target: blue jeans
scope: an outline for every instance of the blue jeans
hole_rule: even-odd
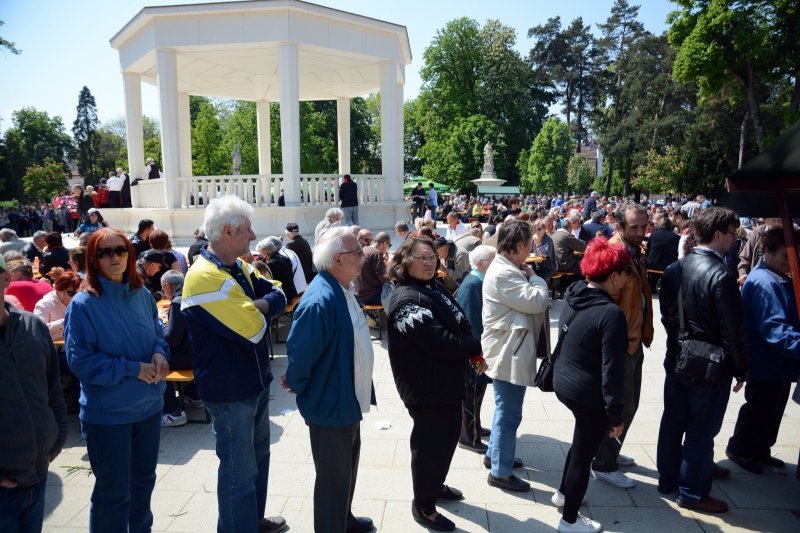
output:
[[[659,431],[657,450],[657,467],[659,474],[659,486],[664,492],[678,488],[681,499],[696,502],[706,498],[710,492],[712,481],[714,437],[719,433],[730,396],[732,377],[723,377],[716,386],[673,373],[671,363],[665,363],[666,375],[664,390],[664,408]]]
[[[269,389],[252,398],[235,402],[204,402],[213,417],[212,427],[216,440],[216,453],[219,459],[217,494],[219,513],[217,530],[221,533],[257,533],[259,523],[265,512],[270,458],[270,435],[268,411]]]
[[[46,475],[38,484],[31,487],[8,489],[10,488],[0,488],[0,531],[7,533],[41,533],[43,521],[46,480]]]
[[[136,533],[151,531],[153,515],[149,506],[156,479],[156,468],[160,439],[162,413],[160,409],[156,413],[141,421],[127,424],[103,425],[81,422],[82,433],[86,441],[89,459],[95,478],[95,483],[91,498],[89,531],[101,533],[112,531]]]
[[[495,379],[493,385],[495,400],[495,410],[487,454],[490,458],[492,463],[491,474],[496,477],[507,477],[512,474],[513,462],[515,456],[516,434],[522,418],[522,408],[526,387]]]
[[[358,225],[359,221],[358,212],[358,206],[353,206],[351,207],[343,207],[341,208],[344,214],[344,225]]]

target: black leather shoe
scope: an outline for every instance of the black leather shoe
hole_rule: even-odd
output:
[[[517,469],[523,467],[523,462],[518,458],[514,458],[512,466],[513,469]],[[486,469],[491,469],[491,459],[486,455],[484,455],[483,460],[483,464]]]
[[[726,456],[733,462],[742,468],[750,472],[757,474],[762,474],[763,472],[762,468],[756,461],[749,459],[739,457],[730,452],[731,451],[726,450]]]
[[[496,477],[489,473],[487,480],[487,483],[491,486],[514,492],[526,492],[530,490],[530,485],[513,474],[507,478]]]
[[[348,522],[348,526],[346,530],[347,533],[365,533],[373,530],[374,528],[373,522],[370,518],[366,517],[359,517],[351,516]]]
[[[667,495],[674,493],[678,488],[676,484],[676,486],[669,486],[663,485],[659,482],[657,486],[657,489],[660,494]]]
[[[482,428],[479,433],[479,436],[482,437],[489,437],[491,434],[491,430],[487,428]]]
[[[259,524],[259,533],[278,533],[282,532],[286,530],[287,526],[286,522],[284,518],[280,516],[276,516],[269,518],[262,518]]]
[[[487,445],[480,442],[474,445],[467,443],[463,443],[459,442],[458,445],[459,448],[464,449],[468,451],[485,455],[488,449]]]
[[[756,462],[757,462],[763,465],[778,468],[782,468],[786,467],[785,462],[775,457],[769,456],[765,456],[767,457],[762,457],[756,458]]]
[[[459,490],[448,486],[444,484],[442,489],[437,497],[437,499],[452,501],[460,501],[464,499],[463,493]]]
[[[718,463],[712,463],[712,478],[721,479],[730,477],[730,470],[717,464]]]
[[[446,518],[440,513],[436,512],[436,518],[432,519],[426,516],[416,508],[416,506],[412,500],[412,516],[415,521],[424,527],[437,531],[451,532],[455,530],[455,523]]]

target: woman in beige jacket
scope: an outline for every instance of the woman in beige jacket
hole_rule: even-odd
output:
[[[542,330],[549,326],[544,319],[549,304],[548,285],[525,262],[530,253],[533,234],[528,222],[508,218],[498,231],[498,254],[487,272],[483,287],[483,309],[482,316],[484,329],[481,341],[484,356],[488,365],[487,374],[494,380],[495,412],[485,466],[492,465],[487,484],[503,489],[520,492],[530,490],[528,484],[512,474],[512,468],[521,466],[521,461],[514,459],[517,429],[521,421],[525,387],[532,386],[536,372],[537,340],[542,338]],[[545,354],[546,344],[537,347]]]

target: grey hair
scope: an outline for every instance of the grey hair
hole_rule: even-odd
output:
[[[6,242],[15,238],[17,238],[17,234],[15,230],[8,228],[0,229],[0,241]]]
[[[334,258],[336,255],[346,251],[344,240],[349,236],[355,239],[349,226],[339,226],[330,229],[323,234],[313,250],[313,262],[318,271],[327,271],[332,267]]]
[[[268,237],[261,240],[257,243],[255,247],[257,252],[262,255],[266,255],[270,257],[276,253],[279,249],[271,239],[272,238]]]
[[[223,227],[227,225],[238,227],[244,224],[253,215],[253,208],[246,202],[232,195],[226,195],[212,200],[205,209],[202,231],[204,231],[209,242],[212,243],[219,241],[222,236]]]
[[[325,215],[327,220],[332,223],[340,221],[344,218],[344,212],[340,208],[334,207],[328,210]]]
[[[478,269],[478,262],[489,260],[495,257],[497,251],[494,246],[486,245],[478,245],[469,254],[469,258],[470,266],[474,269]]]
[[[162,285],[165,284],[169,284],[174,290],[178,290],[182,289],[184,281],[184,274],[179,271],[175,270],[168,270],[162,275],[161,280]]]
[[[580,219],[581,217],[581,212],[577,209],[571,209],[568,214],[568,218],[573,219]]]
[[[44,239],[48,234],[49,233],[44,231],[40,230],[34,233],[31,240],[35,241],[40,239]]]

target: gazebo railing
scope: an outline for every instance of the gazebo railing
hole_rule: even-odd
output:
[[[339,199],[338,193],[342,174],[300,174],[300,205],[311,206],[339,205]],[[350,177],[358,184],[359,205],[376,205],[382,203],[384,196],[383,185],[384,181],[381,175],[354,175]]]
[[[256,207],[264,207],[277,206],[283,184],[283,175],[271,174],[269,175],[205,176],[179,177],[179,189],[180,205],[184,208],[202,208],[213,199],[229,194],[235,195]]]
[[[239,197],[256,207],[269,207],[278,205],[281,192],[284,187],[284,176],[277,174],[268,175],[208,176],[178,177],[179,189],[179,205],[183,208],[202,208],[213,199],[229,194]],[[299,184],[300,206],[334,206],[339,204],[339,188],[341,181],[341,174],[301,174]],[[165,178],[153,180],[140,180],[132,193],[133,202],[138,208],[166,208],[165,187]],[[351,175],[358,186],[359,205],[380,205],[384,198],[384,178],[380,175]]]

